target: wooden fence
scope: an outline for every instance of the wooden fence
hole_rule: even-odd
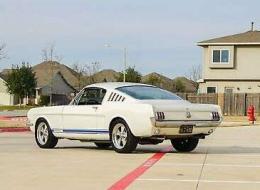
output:
[[[203,94],[183,93],[178,93],[178,95],[184,99],[189,101],[193,103],[212,104],[217,104],[221,106],[222,111],[224,115],[241,116],[245,116],[247,111],[248,106],[252,105],[254,106],[256,111],[256,115],[260,116],[260,93],[250,94],[252,93],[239,93],[211,94]]]

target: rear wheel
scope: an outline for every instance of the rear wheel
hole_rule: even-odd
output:
[[[36,142],[40,148],[54,148],[58,142],[58,139],[53,135],[51,130],[48,124],[45,120],[41,120],[37,122],[36,127],[35,134],[35,138]]]
[[[200,139],[194,138],[175,138],[177,139],[172,139],[171,142],[172,146],[179,152],[188,152],[192,151],[197,147],[199,140]]]
[[[113,121],[110,131],[110,136],[112,144],[113,149],[117,152],[120,153],[130,153],[136,149],[138,142],[137,138],[132,134],[127,124],[124,120],[120,119],[117,119],[114,123]]]
[[[111,145],[111,143],[107,143],[95,142],[95,145],[99,148],[106,149],[104,148],[109,148]]]

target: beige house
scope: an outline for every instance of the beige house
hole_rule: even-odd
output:
[[[203,54],[202,79],[199,80],[199,93],[260,93],[260,31],[256,31],[252,29],[252,30],[246,32],[199,42],[197,45],[203,47]]]
[[[15,104],[14,100],[14,96],[8,93],[7,88],[5,85],[5,81],[0,77],[0,105],[13,105]]]
[[[76,91],[65,79],[61,73],[62,72],[58,72],[53,75],[55,76],[49,78],[49,81],[44,81],[37,79],[37,81],[41,81],[42,82],[37,82],[36,94],[35,99],[35,104],[39,104],[40,98],[40,96],[48,96],[49,98],[52,97],[52,104],[55,105],[64,105],[68,104],[71,100],[71,97],[70,97],[72,93],[76,92]]]
[[[49,61],[46,61],[34,66],[33,68],[33,72],[34,70],[37,81],[37,85],[35,97],[35,104],[39,104],[40,98],[42,96],[46,96],[50,99],[51,97],[52,101],[51,99],[53,105],[62,105],[67,104],[70,102],[71,98],[71,94],[75,92],[76,90],[74,86],[78,85],[77,84],[77,80],[76,76],[75,71],[64,65],[54,61],[53,62]]]

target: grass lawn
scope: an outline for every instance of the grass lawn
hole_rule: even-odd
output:
[[[0,106],[0,111],[6,111],[21,110],[28,110],[35,107],[36,106],[26,106],[20,105],[22,106]]]

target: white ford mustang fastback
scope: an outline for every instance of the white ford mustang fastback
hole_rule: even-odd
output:
[[[95,143],[97,147],[104,148],[112,146],[115,151],[121,153],[128,153],[136,149],[137,144],[157,144],[162,142],[166,139],[170,139],[173,147],[178,151],[182,152],[186,152],[194,150],[198,144],[199,140],[212,133],[222,120],[222,114],[219,106],[206,104],[193,104],[184,100],[172,93],[154,86],[144,84],[128,83],[99,83],[87,86],[81,90],[69,105],[48,107],[34,108],[28,112],[28,124],[34,133],[37,144],[42,148],[51,148],[55,147],[59,139],[64,138],[74,140],[87,141],[91,141]]]

